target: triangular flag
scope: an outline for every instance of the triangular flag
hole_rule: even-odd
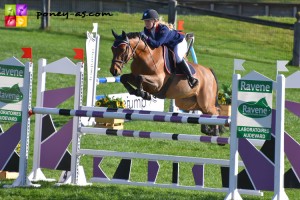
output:
[[[23,54],[21,58],[28,58],[32,59],[32,48],[31,47],[28,47],[24,48],[20,48],[22,49],[24,54]]]
[[[245,61],[246,60],[238,59],[234,59],[234,71],[237,70],[243,70],[244,71],[245,70],[243,66],[242,65]]]
[[[288,69],[284,66],[290,61],[279,60],[277,62],[277,71],[288,71]]]
[[[81,62],[84,62],[84,50],[80,48],[73,48],[73,49],[75,53],[74,59],[78,59],[83,61]]]
[[[92,33],[97,33],[98,27],[98,23],[93,23],[93,28]]]
[[[300,88],[300,71],[297,71],[287,77],[286,78],[286,88]]]

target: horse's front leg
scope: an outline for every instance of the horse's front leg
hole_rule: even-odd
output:
[[[145,100],[151,100],[151,94],[147,93],[149,92],[144,91],[143,87],[142,83],[143,84],[144,81],[145,83],[145,79],[144,76],[140,75],[139,74],[136,78],[137,84],[136,96],[139,96]]]
[[[123,74],[120,78],[120,82],[122,83],[129,93],[129,94],[134,95],[136,94],[136,90],[133,86],[137,87],[136,77],[132,74]]]
[[[147,92],[143,90],[143,88],[142,84],[144,81],[144,79],[142,75],[135,76],[132,74],[123,74],[120,78],[120,82],[122,83],[129,93],[129,94],[134,95],[141,97],[146,100],[151,100],[151,95]],[[134,88],[135,87],[137,88]]]

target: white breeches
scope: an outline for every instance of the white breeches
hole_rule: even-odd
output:
[[[181,62],[187,51],[187,43],[185,39],[183,39],[183,41],[176,45],[174,49],[174,51],[176,58],[176,62],[179,63]]]

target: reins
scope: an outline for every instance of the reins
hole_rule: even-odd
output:
[[[157,68],[156,63],[150,50],[150,48],[146,41],[143,40],[145,44],[146,47],[148,48],[150,56],[154,64],[155,70],[156,72]]]

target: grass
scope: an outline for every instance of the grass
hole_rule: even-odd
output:
[[[177,17],[185,21],[184,27],[186,32],[194,32],[196,38],[194,47],[198,58],[198,62],[215,70],[220,83],[230,83],[233,70],[233,58],[246,59],[244,66],[246,71],[240,73],[244,75],[255,70],[273,79],[276,77],[276,60],[288,60],[292,59],[293,39],[293,31],[278,29],[206,16],[187,16]],[[35,12],[31,11],[28,20],[29,24],[27,28],[15,29],[8,29],[0,25],[1,44],[0,49],[0,60],[13,56],[18,57],[23,63],[28,61],[20,58],[22,54],[21,48],[31,46],[33,50],[34,73],[33,106],[35,106],[38,60],[45,57],[49,63],[64,57],[68,57],[75,62],[73,48],[85,48],[86,30],[91,31],[93,22],[98,22],[101,38],[99,58],[100,76],[110,76],[109,68],[112,57],[110,48],[113,41],[111,29],[119,33],[123,30],[127,32],[141,31],[144,23],[140,20],[140,14],[126,14],[116,13],[111,17],[72,18],[68,19],[57,17],[51,18],[51,28],[47,31],[39,30],[40,21],[36,19]],[[69,186],[55,187],[53,183],[39,182],[43,186],[39,188],[22,188],[6,189],[0,188],[0,199],[148,199],[224,199],[224,194],[194,191],[178,190],[99,184],[86,187],[79,187]],[[82,148],[101,149],[137,152],[158,153],[173,155],[185,155],[199,157],[228,159],[229,153],[229,146],[220,146],[216,145],[169,141],[122,138],[101,136],[84,136],[81,143]],[[169,123],[156,123],[140,122],[125,122],[125,129],[176,133],[199,134],[199,125],[192,125]],[[65,75],[59,76],[50,74],[47,78],[47,89],[52,89],[74,85],[74,79]],[[206,186],[215,187],[220,187],[219,168],[208,165],[205,176]],[[286,111],[287,119],[285,123],[286,129],[296,140],[300,142],[299,129],[295,124],[299,124],[299,119]],[[133,160],[132,179],[136,181],[146,180],[145,173],[145,160]],[[160,162],[162,168],[158,178],[159,183],[171,182],[171,162]],[[104,94],[125,92],[124,87],[111,84],[99,85],[96,94]],[[193,185],[193,181],[189,170],[191,166],[188,162],[180,165],[181,183]],[[102,164],[108,176],[112,176],[119,159],[111,158]],[[88,179],[92,176],[91,158],[85,155],[81,161]],[[286,98],[293,101],[300,101],[300,91],[288,89]],[[32,117],[30,152],[28,164],[30,171],[32,164],[34,117]],[[46,177],[58,179],[61,172],[43,169]],[[56,127],[60,127],[70,118],[53,116]],[[290,199],[296,199],[300,194],[298,189],[287,189],[286,191]],[[265,196],[261,198],[243,195],[243,199],[270,199],[274,194],[270,192],[265,192]],[[290,18],[272,18],[272,20],[294,23],[296,19]],[[73,108],[73,98],[59,106],[63,108]],[[297,67],[288,66],[289,72],[283,73],[287,76],[298,70]],[[0,186],[13,183],[11,181],[1,181]],[[2,124],[6,131],[10,124]],[[164,107],[168,109],[169,104],[167,100]],[[126,67],[124,73],[128,72],[130,67]],[[3,15],[3,10],[0,10],[0,15]],[[229,136],[228,130],[224,136]]]

